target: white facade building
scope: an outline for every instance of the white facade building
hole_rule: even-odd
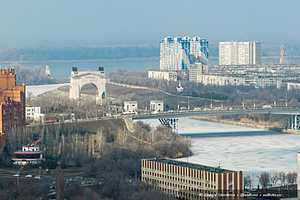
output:
[[[250,86],[258,88],[262,88],[273,87],[280,88],[282,85],[282,79],[277,77],[271,76],[266,76],[262,77],[258,76],[237,76],[221,75],[219,74],[213,75],[204,74],[199,76],[197,81],[198,83],[202,83],[204,85],[227,86]]]
[[[165,111],[164,110],[164,102],[161,100],[151,100],[150,103],[150,111],[156,113]]]
[[[219,45],[219,65],[256,65],[261,63],[261,43],[256,41],[252,41],[240,42],[232,41],[234,42],[220,42]]]
[[[148,71],[148,77],[149,79],[162,80],[173,81],[177,81],[177,72],[175,71],[156,71],[150,70],[152,71]]]
[[[26,106],[26,109],[25,114],[26,120],[31,121],[42,122],[44,121],[44,117],[45,115],[41,113],[41,108],[39,107]]]
[[[193,64],[190,66],[189,73],[189,81],[196,82],[200,82],[201,75],[202,75],[207,72],[207,67],[204,65],[200,63],[196,63],[198,64]]]
[[[287,89],[288,91],[293,90],[300,90],[300,83],[296,83],[288,82],[287,85]]]
[[[229,85],[236,86],[240,86],[245,85],[246,81],[244,77],[232,77],[228,76],[214,75],[200,75],[199,80],[198,82],[202,83],[203,85],[207,85],[224,86]]]
[[[124,101],[124,105],[123,110],[124,112],[122,113],[127,114],[136,114],[138,110],[138,105],[137,101]]]

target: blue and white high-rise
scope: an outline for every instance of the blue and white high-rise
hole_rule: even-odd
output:
[[[179,71],[188,70],[190,65],[196,63],[200,63],[207,64],[208,60],[209,50],[208,46],[208,42],[206,39],[202,39],[198,37],[192,37],[194,38],[186,37],[176,37],[174,38],[170,37],[166,37],[161,41],[160,46],[160,70],[165,71]]]

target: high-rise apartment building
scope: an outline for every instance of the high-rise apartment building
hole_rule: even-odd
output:
[[[260,42],[253,41],[239,42],[234,41],[230,42],[220,42],[219,45],[219,65],[256,65],[261,63],[261,46]]]
[[[166,37],[161,41],[160,46],[160,70],[165,71],[176,71],[187,70],[191,64],[197,62],[201,62],[206,64],[208,59],[208,41],[205,39],[201,39],[198,37],[188,38],[190,37],[176,37],[174,38],[170,37]]]
[[[241,171],[233,171],[224,169],[217,167],[212,167],[201,165],[166,159],[143,159],[141,163],[142,181],[152,185],[156,188],[174,197],[181,199],[216,199],[217,196],[224,197],[239,197],[243,192],[244,187],[243,174]]]
[[[14,69],[0,69],[0,135],[4,134],[13,128],[25,125],[25,85],[16,85],[16,75]]]

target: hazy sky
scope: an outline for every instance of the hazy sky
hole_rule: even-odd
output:
[[[167,35],[197,35],[208,38],[212,44],[222,40],[258,40],[268,43],[300,43],[300,0],[294,0],[169,0],[0,0],[0,47],[4,48],[19,47],[51,47],[116,45],[157,44],[161,38]]]

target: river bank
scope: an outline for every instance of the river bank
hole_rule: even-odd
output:
[[[256,121],[255,121],[248,118],[243,118],[240,120],[239,121],[231,119],[221,119],[216,117],[208,116],[193,116],[192,119],[203,121],[205,121],[219,123],[230,125],[245,127],[253,128],[257,129],[272,130],[280,130],[280,124],[277,122]]]

